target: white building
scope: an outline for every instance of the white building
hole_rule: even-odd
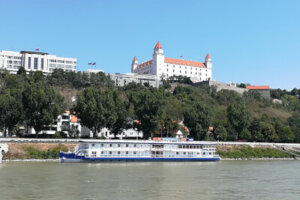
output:
[[[15,51],[0,51],[0,69],[5,69],[11,72],[12,73],[17,73],[20,67],[24,67],[26,71],[41,71],[44,73],[49,73],[53,72],[54,69],[62,69],[65,71],[76,71],[76,67],[77,59],[73,58],[70,58],[58,57],[55,55],[49,55],[48,53],[29,51],[13,52]]]
[[[82,125],[81,127],[80,121],[75,115],[70,113],[70,111],[65,111],[65,112],[58,116],[56,121],[49,125],[44,127],[42,131],[39,132],[39,134],[51,135],[55,135],[58,132],[64,132],[66,135],[71,136],[71,132],[70,134],[69,131],[78,132],[78,135],[81,135]],[[35,130],[31,127],[26,132],[27,135],[36,134]]]
[[[159,86],[159,80],[157,77],[157,76],[149,74],[141,74],[131,73],[127,73],[125,74],[109,74],[110,78],[110,79],[114,81],[116,86],[122,87],[132,82],[143,85],[147,84],[150,86],[158,88]]]
[[[134,56],[131,67],[131,72],[141,74],[151,74],[156,75],[159,79],[163,78],[166,79],[172,76],[182,76],[189,77],[196,82],[211,80],[212,78],[212,62],[211,58],[208,53],[205,58],[205,62],[200,62],[180,59],[170,58],[165,57],[163,49],[160,43],[161,42],[157,42],[156,46],[155,46],[153,55],[151,60],[138,64],[138,60]]]
[[[116,135],[116,138],[122,139],[124,138],[128,138],[135,139],[142,138],[143,136],[143,132],[133,128],[129,128],[131,129],[124,129],[121,133]],[[98,134],[97,133],[98,137],[112,138],[115,138],[114,134],[108,129],[106,128],[102,128]]]
[[[104,73],[104,70],[94,69],[87,69],[85,72],[85,73],[90,74],[94,73],[95,74],[100,73],[100,72]]]

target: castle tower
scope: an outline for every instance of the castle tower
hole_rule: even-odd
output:
[[[137,56],[135,56],[132,61],[131,67],[131,71],[133,74],[138,65],[138,61],[136,57]]]
[[[156,74],[159,78],[164,74],[161,74],[162,69],[161,71],[160,68],[161,70],[164,66],[164,61],[165,59],[164,52],[161,45],[159,41],[158,41],[154,48],[154,52],[152,58],[152,72],[153,70],[152,74]]]
[[[212,80],[212,60],[209,54],[207,54],[205,58],[205,64],[207,68],[206,74],[207,72],[207,80]]]
[[[205,64],[208,69],[212,69],[212,62],[211,58],[209,54],[207,54],[205,58]]]

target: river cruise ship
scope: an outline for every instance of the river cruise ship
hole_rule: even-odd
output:
[[[216,161],[221,159],[216,153],[215,143],[204,141],[191,141],[174,138],[157,138],[153,140],[94,140],[80,141],[78,145],[75,148],[74,152],[60,152],[59,157],[61,162],[83,162],[106,161]]]

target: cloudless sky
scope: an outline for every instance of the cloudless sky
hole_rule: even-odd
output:
[[[97,62],[96,69],[102,69],[108,73],[118,72],[123,73],[130,72],[132,57],[137,56],[139,62],[151,59],[154,47],[157,41],[160,41],[167,57],[180,58],[204,62],[205,53],[210,53],[213,63],[213,79],[225,82],[243,82],[255,85],[269,85],[273,88],[280,88],[291,89],[295,87],[300,88],[300,0],[170,0],[13,0],[0,0],[0,50],[8,50],[15,51],[40,49],[40,51],[64,57],[74,57],[78,59],[77,70],[85,70],[89,68],[87,62]]]

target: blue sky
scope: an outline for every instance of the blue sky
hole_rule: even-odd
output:
[[[84,70],[88,68],[87,62],[97,62],[96,68],[112,73],[117,72],[124,73],[129,72],[132,59],[136,55],[139,62],[150,59],[156,42],[160,41],[167,57],[178,58],[182,55],[184,59],[203,61],[206,53],[210,53],[213,61],[213,79],[226,82],[243,82],[255,85],[267,84],[274,88],[280,88],[291,89],[295,87],[300,88],[300,1],[286,0],[248,0],[193,0],[150,0],[62,0],[25,0],[0,0],[0,50],[10,50],[14,51],[39,49],[43,51],[65,57],[74,57],[78,59],[78,70]]]

